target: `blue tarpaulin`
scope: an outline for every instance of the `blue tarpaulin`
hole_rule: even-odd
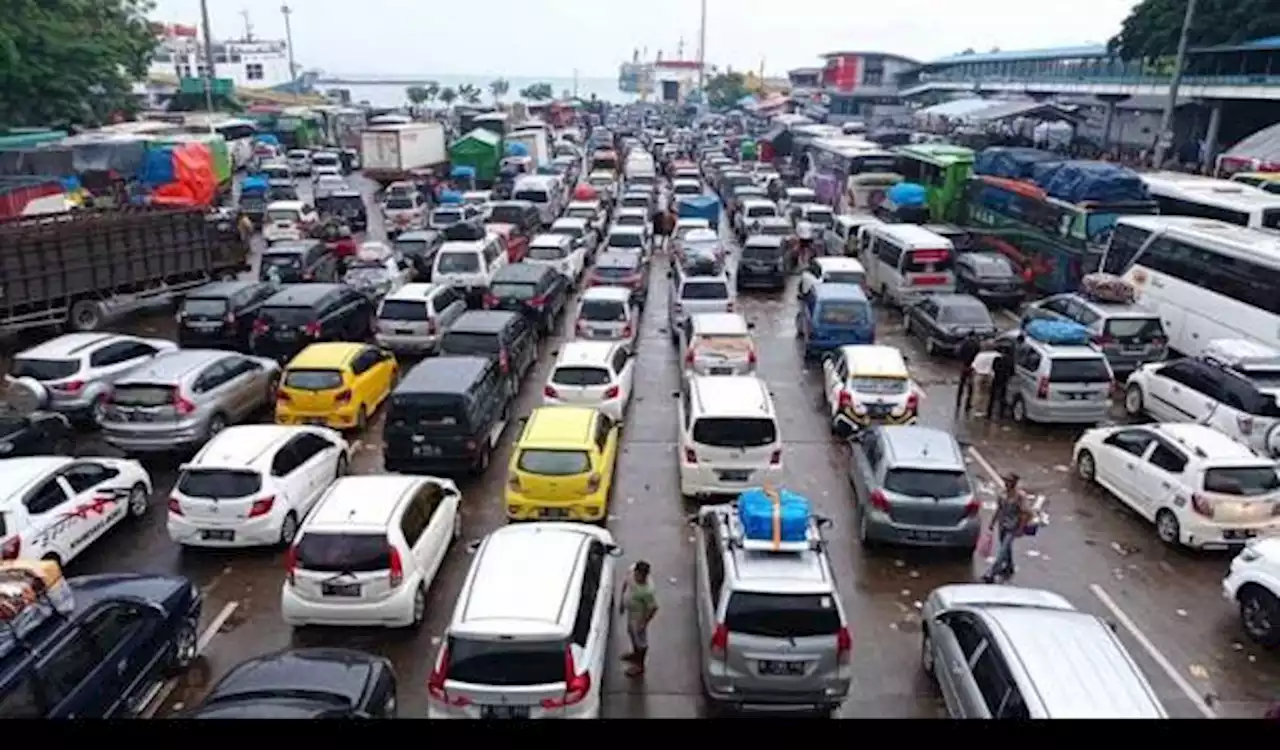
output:
[[[169,184],[175,181],[172,151],[172,145],[149,149],[145,154],[137,175],[138,182],[145,186],[152,187]]]
[[[462,165],[452,167],[450,174],[450,177],[454,179],[474,179],[476,176],[476,171],[474,167]]]
[[[257,142],[278,146],[281,144],[275,135],[266,133],[259,133],[254,135],[254,140]]]
[[[456,191],[448,190],[441,191],[439,198],[439,202],[442,204],[459,204],[465,202],[462,194]]]
[[[1033,178],[1035,167],[1041,163],[1061,161],[1061,157],[1050,152],[1032,148],[1010,147],[989,147],[978,153],[973,166],[974,174],[1013,179],[1028,180]]]
[[[809,501],[799,494],[785,490],[777,491],[776,502],[763,489],[753,488],[742,493],[737,500],[739,518],[748,539],[761,541],[802,542],[806,539],[811,512]]]
[[[898,207],[909,207],[922,206],[927,203],[927,191],[923,186],[916,183],[904,182],[890,187],[885,194],[885,199]]]
[[[720,202],[714,195],[697,196],[681,198],[677,204],[677,213],[679,218],[699,218],[706,219],[712,227],[717,227],[720,210]]]
[[[508,143],[505,148],[505,154],[509,157],[523,157],[529,155],[529,149],[522,143]]]
[[[73,192],[81,188],[81,183],[78,176],[73,175],[59,179],[64,190],[69,193]]]
[[[1033,180],[1051,197],[1077,204],[1087,201],[1103,203],[1143,202],[1152,200],[1145,184],[1138,174],[1127,168],[1107,162],[1081,160],[1076,161],[1046,162],[1036,165],[1033,171]]]
[[[269,186],[268,181],[265,177],[257,176],[248,176],[242,180],[240,188],[242,193],[255,193],[266,192]]]

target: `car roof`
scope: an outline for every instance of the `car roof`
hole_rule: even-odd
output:
[[[610,227],[609,234],[629,234],[642,235],[644,231],[643,227],[635,226],[622,226],[614,224]]]
[[[345,342],[320,342],[310,344],[291,359],[287,366],[289,369],[310,368],[328,368],[344,366],[348,364],[362,351],[366,348],[365,344]]]
[[[274,244],[269,247],[264,249],[263,255],[290,255],[303,254],[309,251],[314,247],[320,244],[319,240],[304,239],[299,240],[279,242]]]
[[[314,532],[344,531],[355,527],[380,531],[386,529],[394,517],[398,508],[426,481],[424,477],[394,474],[360,474],[340,477],[331,484],[304,523],[301,536]]]
[[[137,367],[115,381],[115,385],[179,381],[193,371],[202,369],[210,364],[232,356],[236,356],[234,352],[210,349],[181,349],[176,351],[163,352]]]
[[[953,436],[944,430],[916,425],[886,425],[878,428],[894,455],[893,468],[921,468],[946,469],[966,471],[964,457],[958,444]]]
[[[819,300],[851,300],[866,301],[866,296],[862,288],[858,284],[838,283],[827,282],[815,286],[814,297]]]
[[[551,224],[552,228],[558,226],[568,226],[577,228],[581,228],[588,225],[588,221],[586,219],[578,217],[559,217]]]
[[[331,293],[344,288],[343,284],[317,283],[286,284],[282,288],[266,300],[264,307],[311,307]]]
[[[631,290],[623,287],[607,286],[594,286],[586,289],[580,294],[580,299],[585,300],[604,300],[628,302],[631,297]]]
[[[697,375],[688,379],[700,412],[713,417],[772,417],[774,412],[772,402],[766,385],[753,375]]]
[[[601,205],[601,201],[596,199],[594,200],[576,200],[571,202],[566,206],[566,210],[575,209],[584,209],[589,208],[597,211]]]
[[[942,293],[940,294],[931,295],[932,299],[938,303],[939,307],[983,307],[985,310],[985,306],[981,300],[971,295],[959,293]]]
[[[359,705],[372,678],[373,671],[384,658],[352,649],[315,647],[311,648],[291,648],[251,658],[234,667],[210,690],[208,698],[229,698],[236,695],[259,696],[264,692],[304,695],[322,685],[325,692],[341,695],[353,706]]]
[[[570,600],[567,591],[548,595],[547,587],[555,582],[571,581],[584,547],[597,537],[588,529],[574,529],[570,524],[531,523],[501,527],[488,535],[478,552],[469,577],[470,585],[465,591],[450,631],[493,632],[543,632],[556,629]],[[519,612],[519,620],[510,619],[513,612]]]
[[[639,215],[647,218],[648,214],[644,208],[634,207],[627,207],[623,206],[617,210],[615,218],[618,216],[629,215]]]
[[[639,253],[614,250],[600,253],[596,258],[594,266],[604,268],[637,268],[643,265],[643,260]]]
[[[259,460],[272,454],[274,447],[305,431],[305,428],[271,424],[243,424],[229,427],[211,438],[200,450],[190,462],[190,466],[236,468],[254,465]]]
[[[493,333],[501,331],[509,325],[511,321],[519,316],[517,312],[490,310],[468,310],[458,317],[453,324],[449,327],[448,332],[472,333]]]
[[[387,295],[383,300],[414,301],[423,301],[429,298],[438,290],[445,287],[445,285],[427,282],[412,282],[402,286]]]
[[[264,282],[249,280],[232,280],[228,281],[214,281],[192,290],[184,295],[184,299],[225,299],[234,296],[240,291],[254,287],[262,286]]]
[[[743,246],[756,246],[775,247],[782,246],[785,242],[787,238],[777,235],[771,235],[755,234],[749,236]]]
[[[556,247],[560,247],[571,242],[570,238],[559,234],[543,233],[535,236],[531,242],[529,247],[537,246]]]
[[[292,210],[301,211],[305,203],[300,200],[284,200],[282,201],[274,201],[268,204],[266,211],[279,210]]]
[[[16,496],[26,491],[35,482],[75,460],[71,457],[63,456],[32,456],[14,458],[0,459],[0,505],[10,499],[17,500]]]
[[[831,270],[835,271],[844,270],[864,270],[863,264],[854,258],[837,256],[824,256],[814,259],[823,270]]]
[[[523,200],[505,200],[492,203],[492,208],[496,209],[500,207],[517,207],[523,210],[536,209],[534,202]]]
[[[614,352],[621,345],[616,342],[576,340],[563,345],[553,367],[592,366],[607,367],[611,365]]]
[[[455,395],[463,394],[493,366],[493,361],[487,357],[477,356],[449,356],[425,359],[415,365],[404,374],[395,388],[395,392],[432,393]]]
[[[557,273],[554,269],[546,265],[531,263],[515,263],[506,265],[496,270],[493,276],[493,282],[517,281],[535,281],[550,273]]]
[[[578,448],[588,445],[592,439],[592,429],[598,411],[592,407],[570,406],[544,406],[533,409],[517,442],[517,448]]]
[[[1218,461],[1225,460],[1252,465],[1269,463],[1244,444],[1210,426],[1194,423],[1153,423],[1142,426],[1166,437],[1188,449],[1198,456]]]
[[[852,371],[853,376],[878,377],[900,377],[909,376],[905,358],[901,351],[895,347],[883,345],[845,345],[839,350],[848,362],[858,365]]]
[[[699,313],[691,316],[692,325],[696,333],[708,335],[739,335],[749,333],[750,328],[744,317],[738,313]]]
[[[67,358],[85,354],[101,345],[108,343],[114,340],[134,339],[113,333],[81,332],[64,334],[36,345],[20,353],[17,357],[34,359],[48,357]]]

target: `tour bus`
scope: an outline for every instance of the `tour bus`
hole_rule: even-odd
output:
[[[1210,342],[1219,339],[1247,339],[1276,350],[1280,345],[1280,235],[1211,219],[1180,216],[1125,216],[1117,220],[1103,264],[1104,271],[1122,276],[1135,287],[1139,304],[1160,316],[1172,350],[1187,356],[1199,356]]]
[[[881,201],[886,190],[901,180],[901,176],[896,174],[897,156],[871,142],[852,138],[822,138],[815,140],[805,147],[807,167],[803,183],[814,190],[820,200],[842,213],[859,209],[868,211]]]
[[[1151,195],[1157,201],[1161,215],[1214,219],[1246,227],[1280,230],[1280,196],[1239,182],[1171,172],[1157,172],[1141,175]]]
[[[191,113],[184,118],[183,128],[185,132],[194,134],[211,132],[216,132],[224,138],[235,169],[239,170],[247,167],[253,159],[254,151],[254,137],[258,131],[256,125],[253,121],[223,115],[203,113]]]
[[[966,187],[971,174],[974,161],[974,150],[965,147],[936,143],[923,143],[896,148],[898,162],[897,173],[901,174],[905,182],[920,184],[926,188],[928,204],[932,220],[947,223],[956,223],[960,221]]]

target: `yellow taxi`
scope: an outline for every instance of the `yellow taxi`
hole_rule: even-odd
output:
[[[594,407],[552,406],[536,408],[526,421],[510,460],[505,500],[509,520],[563,520],[601,522],[605,521],[619,443],[617,423]]]
[[[1243,172],[1232,175],[1231,180],[1252,186],[1271,193],[1280,193],[1280,173],[1268,172]]]
[[[341,430],[351,428],[363,430],[369,418],[389,395],[397,379],[397,362],[391,354],[377,347],[359,343],[326,342],[309,345],[289,362],[282,375],[277,393],[275,422],[285,425],[321,425]]]

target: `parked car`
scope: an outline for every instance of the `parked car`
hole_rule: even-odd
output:
[[[568,299],[572,289],[570,280],[553,266],[529,263],[519,263],[499,269],[494,275],[483,302],[485,309],[514,311],[524,314],[543,335],[550,335],[556,331],[557,325],[568,303]]]
[[[235,666],[210,689],[199,705],[182,713],[182,719],[396,719],[398,705],[395,671],[389,659],[360,651],[341,648],[299,648],[251,658]]]
[[[960,294],[929,295],[913,304],[909,304],[904,312],[904,333],[920,338],[925,344],[926,351],[931,355],[943,353],[956,354],[967,337],[975,335],[982,339],[990,339],[998,333],[998,329],[987,307],[976,297]]]
[[[1016,310],[1026,297],[1026,285],[1005,255],[993,252],[970,252],[960,254],[955,258],[956,292],[974,296],[991,306]]]
[[[251,338],[251,349],[254,354],[282,362],[287,361],[311,343],[325,341],[360,341],[372,338],[376,329],[376,313],[374,304],[368,297],[343,284],[301,284],[285,286],[264,302],[254,323]]]
[[[226,348],[249,353],[253,325],[262,304],[279,290],[275,285],[259,281],[221,281],[211,283],[193,290],[184,295],[176,314],[178,325],[178,344],[184,348]]]
[[[279,387],[276,396],[275,419],[278,424],[304,424],[328,426],[334,429],[354,429],[361,434],[367,426],[369,417],[379,409],[389,396],[397,380],[399,369],[398,363],[391,353],[378,347],[365,344],[342,342],[322,342],[311,344],[290,360],[279,380]]]

